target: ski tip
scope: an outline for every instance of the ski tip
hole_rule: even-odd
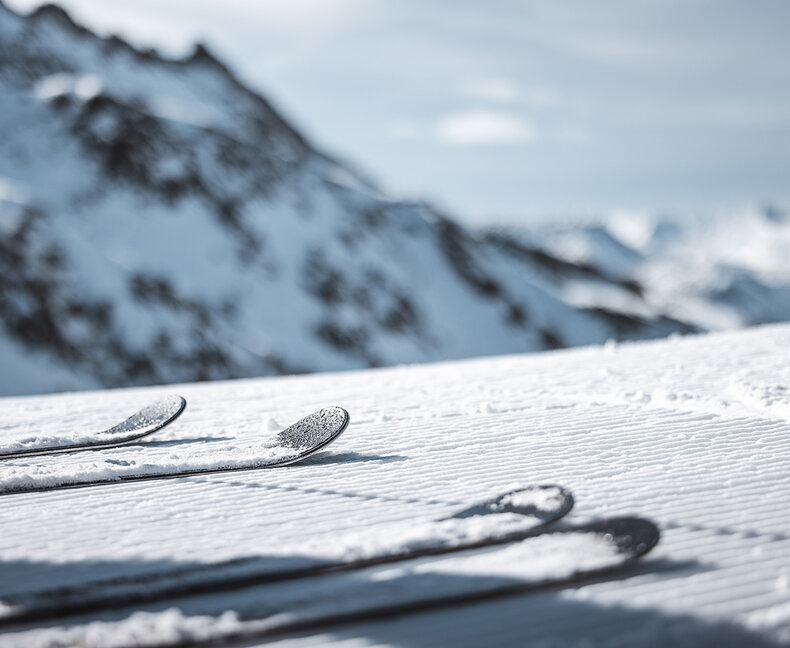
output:
[[[314,416],[320,419],[322,425],[333,440],[345,431],[350,421],[350,417],[348,411],[342,407],[338,406],[330,406],[321,409],[314,413]]]
[[[514,513],[520,515],[537,518],[545,524],[559,519],[566,515],[572,508],[575,503],[571,492],[558,485],[549,484],[547,485],[535,485],[507,492],[458,512],[451,517],[460,518],[499,513]]]
[[[325,408],[323,408],[316,413],[322,415],[330,421],[329,429],[334,428],[330,441],[333,441],[345,431],[350,421],[350,416],[347,410],[339,406],[332,406]]]
[[[155,403],[154,407],[159,406],[162,410],[171,412],[171,420],[172,420],[179,416],[186,408],[187,402],[185,398],[176,394],[170,394],[165,396]]]
[[[605,539],[614,543],[619,553],[626,554],[631,558],[638,558],[646,554],[656,546],[660,539],[660,532],[656,524],[646,518],[632,517],[620,517],[603,520],[585,525],[586,530],[602,535]]]
[[[186,406],[186,400],[178,395],[171,394],[163,397],[139,410],[122,422],[97,434],[103,441],[96,445],[103,445],[112,440],[120,442],[124,442],[140,438],[159,430],[175,420],[184,410]]]
[[[350,421],[349,413],[343,408],[338,406],[331,406],[316,411],[278,433],[278,443],[283,446],[301,451],[297,458],[302,458],[321,449],[338,438],[347,427]]]
[[[150,433],[161,428],[175,420],[186,409],[186,400],[179,395],[174,394],[170,394],[159,399],[140,410],[115,428],[121,428],[145,430]]]

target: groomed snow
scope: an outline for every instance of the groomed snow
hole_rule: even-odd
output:
[[[761,646],[790,641],[790,325],[697,337],[391,369],[168,387],[188,398],[188,410],[170,427],[154,435],[175,456],[205,439],[218,447],[241,428],[269,435],[275,422],[289,422],[331,403],[348,409],[352,423],[336,443],[318,455],[288,467],[95,486],[0,496],[0,607],[20,605],[45,589],[68,587],[74,596],[89,582],[179,570],[194,573],[208,562],[252,560],[287,555],[289,548],[330,545],[333,538],[358,536],[365,545],[378,525],[410,535],[414,527],[513,488],[534,483],[558,483],[573,491],[577,503],[568,520],[577,523],[604,516],[635,515],[652,518],[662,529],[662,543],[632,571],[581,585],[372,623],[349,624],[329,631],[279,640],[275,645],[412,646]],[[0,645],[101,643],[109,631],[128,642],[141,635],[161,641],[213,635],[249,622],[270,622],[272,600],[300,601],[312,608],[333,597],[364,606],[391,591],[402,597],[423,581],[417,573],[388,566],[319,582],[228,592],[140,608],[6,629]],[[100,430],[122,408],[133,409],[165,392],[161,388],[0,399],[0,426],[5,431],[37,421],[44,436],[76,421]],[[442,588],[457,592],[495,578],[519,578],[526,565],[453,559],[441,563]],[[84,470],[87,453],[74,453],[58,466]],[[90,461],[102,462],[102,452],[92,452]]]

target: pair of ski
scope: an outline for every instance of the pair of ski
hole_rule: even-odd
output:
[[[545,484],[509,492],[439,520],[386,526],[326,542],[300,555],[297,546],[281,556],[237,560],[187,569],[88,582],[72,587],[13,595],[0,606],[0,625],[9,626],[108,611],[125,617],[140,609],[156,616],[175,606],[183,613],[182,645],[217,644],[325,629],[351,622],[384,619],[416,612],[575,584],[621,571],[651,550],[659,540],[659,531],[651,521],[634,517],[609,518],[575,526],[552,527],[573,508],[573,495],[562,487]],[[199,635],[189,634],[189,617],[218,620],[214,626],[202,623]],[[241,610],[246,621],[220,622],[219,613],[227,609]],[[311,578],[307,587],[298,583]]]
[[[100,477],[71,475],[63,482],[26,483],[15,471],[13,483],[5,484],[0,479],[0,495],[24,492],[34,492],[64,487],[84,486],[135,480],[153,479],[238,470],[247,470],[277,467],[297,462],[321,450],[340,436],[349,424],[349,413],[341,407],[327,407],[314,412],[275,434],[265,457],[244,458],[217,465],[213,462],[176,471],[164,467],[158,471],[155,463],[148,462],[146,473],[116,471]],[[150,404],[115,426],[96,433],[70,437],[30,438],[0,442],[0,460],[92,450],[96,451],[127,446],[148,436],[172,423],[185,410],[186,402],[181,396],[171,395]]]

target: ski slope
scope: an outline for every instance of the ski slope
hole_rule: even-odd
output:
[[[250,435],[257,421],[262,436],[325,405],[342,405],[352,418],[343,436],[322,453],[286,467],[0,495],[0,616],[56,588],[78,597],[97,583],[133,578],[142,584],[164,572],[196,574],[223,560],[241,572],[256,561],[309,558],[340,546],[369,549],[382,528],[391,544],[409,537],[415,528],[508,489],[538,483],[558,483],[572,491],[577,502],[567,521],[574,525],[605,516],[636,515],[653,519],[662,530],[661,544],[638,565],[612,577],[526,595],[279,638],[270,646],[337,646],[773,646],[790,642],[790,325],[775,325],[742,331],[629,344],[342,373],[6,399],[0,400],[0,436],[49,435],[80,425],[96,430],[165,393],[181,393],[190,404],[178,421],[134,446],[51,457],[61,476],[118,467],[126,450],[142,463],[146,451],[184,463],[205,444],[228,446],[215,460],[225,462],[238,434]],[[430,574],[390,565],[318,580],[216,592],[145,606],[17,626],[0,625],[0,646],[29,646],[166,644],[216,636],[246,623],[291,618],[302,611],[354,606],[428,587],[452,594],[494,577],[525,578],[533,568],[560,574],[568,565],[500,563],[492,574],[473,561],[456,558]],[[47,467],[47,456],[11,459],[18,474]],[[245,444],[238,444],[236,460],[244,461]]]

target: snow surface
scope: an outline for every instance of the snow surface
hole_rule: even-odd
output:
[[[573,491],[576,502],[569,524],[606,516],[637,515],[653,519],[662,530],[662,542],[639,566],[617,575],[574,586],[377,622],[351,623],[334,629],[280,640],[273,645],[414,646],[770,646],[790,641],[790,325],[776,325],[735,332],[556,352],[334,374],[185,385],[174,388],[190,402],[180,419],[157,434],[175,461],[192,446],[223,447],[222,436],[268,427],[270,420],[293,420],[331,401],[343,405],[352,414],[349,430],[324,452],[287,467],[0,496],[0,599],[7,610],[35,599],[38,593],[60,587],[77,597],[98,581],[153,578],[164,572],[198,573],[208,564],[234,560],[237,569],[279,557],[311,559],[306,545],[332,547],[333,539],[358,537],[363,550],[377,530],[401,529],[406,539],[415,527],[514,488],[537,483],[558,483]],[[5,628],[0,645],[104,644],[108,636],[169,642],[231,631],[240,624],[282,621],[276,601],[296,601],[312,611],[406,597],[426,582],[451,594],[499,578],[522,579],[552,565],[505,561],[494,565],[457,558],[431,563],[429,581],[416,568],[381,567],[322,580],[223,592],[117,611]],[[132,408],[161,393],[151,388],[0,400],[0,421],[38,420],[43,433],[53,433],[65,418],[101,428],[123,403]],[[76,474],[87,466],[78,452],[70,465]],[[243,445],[227,454],[244,461]],[[133,452],[150,450],[141,442]]]

